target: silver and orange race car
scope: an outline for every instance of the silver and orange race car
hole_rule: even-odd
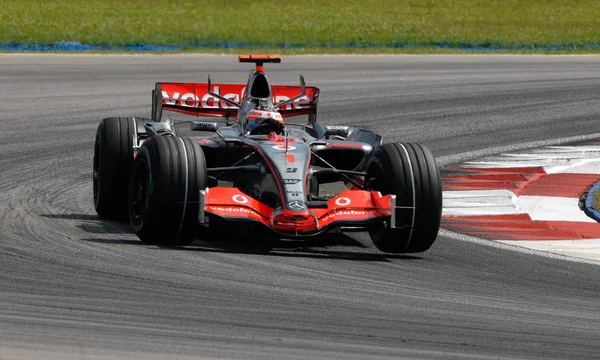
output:
[[[281,63],[281,57],[265,55],[248,55],[238,57],[238,62],[255,64],[246,84],[212,84],[209,74],[207,83],[157,83],[153,92],[151,118],[124,117],[104,119],[98,126],[93,163],[93,194],[96,211],[102,218],[128,220],[141,241],[162,246],[183,246],[213,231],[242,231],[246,234],[272,233],[282,238],[305,238],[337,231],[367,231],[378,250],[393,253],[417,253],[429,249],[437,237],[441,219],[442,195],[439,170],[429,149],[422,145],[411,143],[382,144],[382,136],[358,126],[326,126],[317,121],[318,88],[306,86],[302,75],[299,86],[271,85],[264,71],[264,63]]]

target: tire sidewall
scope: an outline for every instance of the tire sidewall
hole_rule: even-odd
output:
[[[188,138],[181,138],[174,136],[167,135],[153,137],[146,141],[138,152],[131,174],[129,201],[129,214],[132,227],[142,241],[163,246],[177,246],[189,244],[194,236],[197,223],[199,200],[199,190],[204,188],[206,184],[206,166],[202,150],[198,144]],[[152,184],[152,191],[148,196],[146,205],[142,214],[136,214],[134,203],[134,198],[138,192],[139,182],[137,178],[140,167],[144,168],[147,173],[147,178]]]
[[[427,147],[419,144],[401,143],[399,144],[386,144],[374,150],[371,157],[367,163],[367,178],[369,178],[370,167],[378,167],[377,172],[382,177],[379,191],[384,195],[392,194],[396,196],[396,224],[402,227],[390,228],[385,224],[370,229],[369,233],[374,244],[377,248],[385,252],[400,253],[410,253],[426,251],[434,243],[439,228],[441,216],[441,182],[438,168],[435,159]]]
[[[98,126],[94,146],[94,171],[97,171],[94,181],[93,201],[95,208],[100,217],[117,220],[127,220],[127,195],[129,187],[129,175],[133,161],[133,129],[131,123],[136,121],[132,118],[107,118],[102,120]]]

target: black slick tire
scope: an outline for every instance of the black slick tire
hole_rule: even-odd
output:
[[[196,141],[171,135],[150,137],[138,151],[133,167],[130,181],[129,202],[129,213],[131,225],[142,242],[163,246],[183,246],[189,244],[196,234],[199,209],[199,191],[206,188],[207,181],[205,157],[201,147]]]
[[[374,245],[381,251],[391,253],[416,253],[423,252],[429,249],[435,241],[440,227],[442,207],[442,194],[440,173],[431,151],[421,144],[399,143],[397,144],[384,144],[374,150],[367,164],[367,179],[373,190],[380,191],[383,195],[390,194],[396,195],[396,206],[395,229],[385,226],[371,229],[369,233]]]
[[[129,177],[134,158],[133,139],[136,123],[134,119],[129,117],[114,117],[103,119],[97,129],[95,141],[93,165],[93,198],[96,211],[101,218],[115,220],[128,220],[127,198],[129,186]]]

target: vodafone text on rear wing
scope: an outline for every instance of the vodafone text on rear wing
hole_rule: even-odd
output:
[[[157,83],[153,91],[152,116],[152,121],[160,121],[162,108],[197,116],[224,117],[237,117],[238,107],[233,103],[239,103],[246,94],[246,85],[240,84],[181,83]],[[319,88],[306,85],[304,95],[289,103],[281,106],[278,110],[284,118],[301,115],[308,115],[314,119],[308,120],[313,123],[316,119]],[[302,89],[301,86],[272,85],[271,89],[273,106],[280,103],[298,96]],[[210,91],[224,98],[232,101],[232,104],[209,94],[209,85]]]

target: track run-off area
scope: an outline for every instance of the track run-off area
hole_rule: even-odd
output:
[[[235,56],[199,55],[24,55],[0,54],[0,359],[197,358],[289,359],[334,358],[599,358],[600,352],[600,266],[512,246],[443,231],[429,251],[411,257],[378,253],[363,234],[333,236],[324,243],[247,241],[243,239],[200,241],[178,250],[145,245],[132,233],[128,224],[99,220],[92,204],[92,154],[96,127],[104,116],[150,116],[151,91],[156,81],[204,82],[210,72],[214,83],[246,81],[250,65],[238,64]],[[308,85],[320,87],[319,121],[331,125],[364,124],[383,135],[385,142],[419,142],[428,146],[443,166],[504,152],[561,143],[564,138],[589,140],[600,135],[600,57],[596,56],[284,56],[282,64],[265,65],[271,83],[296,85],[302,73]]]

